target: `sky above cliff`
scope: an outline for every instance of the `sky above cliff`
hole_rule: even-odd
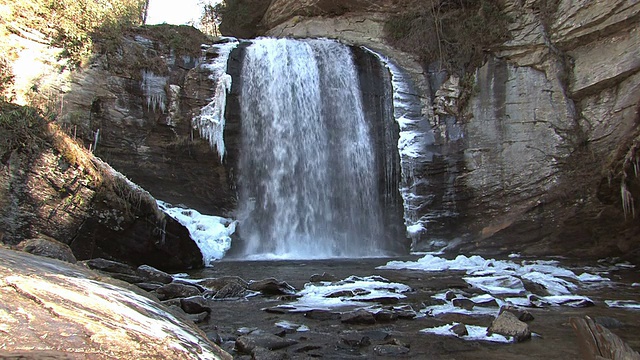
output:
[[[180,25],[197,23],[200,17],[202,7],[204,3],[213,4],[220,2],[219,0],[150,0],[146,24],[159,24],[163,23]]]

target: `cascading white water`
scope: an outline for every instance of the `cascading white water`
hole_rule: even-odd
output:
[[[244,242],[244,258],[317,258],[382,256],[383,224],[373,146],[368,126],[364,116],[357,72],[349,48],[337,42],[325,40],[258,39],[246,48],[241,75],[240,103],[242,123],[242,149],[239,165],[240,236]]]

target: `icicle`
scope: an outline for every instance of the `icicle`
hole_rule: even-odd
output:
[[[213,100],[208,105],[201,109],[201,114],[195,119],[195,124],[199,131],[201,136],[209,141],[211,147],[215,147],[222,162],[225,152],[224,134],[225,120],[226,97],[231,88],[232,80],[231,76],[225,73],[218,79],[218,83]]]
[[[204,48],[206,58],[212,58],[200,66],[211,72],[209,78],[217,83],[212,99],[206,106],[202,108],[200,114],[194,118],[192,123],[194,128],[199,130],[200,135],[207,140],[212,148],[215,148],[220,157],[221,163],[225,154],[224,132],[225,122],[226,97],[231,88],[232,83],[232,79],[230,75],[226,73],[227,69],[227,63],[230,53],[239,43],[233,38],[226,38],[227,42],[214,45],[208,48]],[[210,56],[213,54],[217,56]]]
[[[155,112],[158,108],[163,113],[165,113],[167,96],[165,91],[165,87],[167,82],[167,78],[162,76],[156,76],[152,71],[142,70],[142,82],[141,87],[147,102],[147,108],[152,110]]]
[[[635,218],[635,212],[634,199],[632,193],[628,189],[626,184],[623,179],[621,183],[621,192],[622,202],[624,214],[626,219],[628,214],[631,214],[632,217]]]

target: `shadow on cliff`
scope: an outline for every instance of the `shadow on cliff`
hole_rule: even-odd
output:
[[[79,260],[97,257],[105,257],[138,265],[143,263],[164,269],[182,269],[202,266],[202,255],[184,227],[160,211],[153,197],[84,149],[60,130],[55,124],[41,116],[34,108],[18,106],[4,102],[0,106],[0,136],[3,140],[0,146],[0,230],[3,234],[2,241],[10,245],[43,234],[69,245]]]

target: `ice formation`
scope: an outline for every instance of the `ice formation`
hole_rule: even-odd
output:
[[[461,337],[459,337],[465,340],[472,341],[486,341],[502,343],[509,343],[513,342],[513,341],[501,335],[497,334],[487,334],[487,328],[485,327],[469,325],[465,325],[468,333],[469,334]],[[432,334],[444,336],[458,336],[450,329],[459,323],[452,323],[442,326],[423,329],[419,332],[427,334]]]
[[[237,222],[232,220],[220,217],[200,214],[198,211],[191,209],[186,209],[172,206],[171,204],[158,200],[157,202],[160,209],[187,228],[191,237],[198,246],[202,253],[205,266],[211,266],[214,261],[222,258],[231,245],[231,240],[230,236],[235,232]]]
[[[210,79],[216,83],[213,97],[209,103],[201,109],[200,114],[193,119],[193,124],[194,128],[198,129],[200,134],[203,138],[207,139],[211,147],[216,149],[222,161],[226,152],[224,138],[226,99],[232,85],[232,79],[230,75],[226,73],[227,69],[227,63],[230,53],[239,43],[234,38],[229,38],[229,41],[221,44],[216,44],[207,49],[207,53],[212,52],[218,53],[213,58],[202,64],[200,66],[210,71]]]
[[[391,261],[378,269],[405,269],[435,272],[449,270],[465,271],[468,276],[462,277],[467,283],[485,292],[496,301],[499,306],[508,303],[520,306],[570,306],[577,307],[592,304],[591,300],[587,297],[573,294],[583,284],[609,281],[609,279],[595,274],[584,273],[577,275],[571,270],[560,267],[558,262],[545,260],[515,262],[510,260],[485,259],[476,255],[468,257],[464,255],[460,255],[451,260],[429,254],[415,261]],[[473,313],[482,312],[483,308],[470,310],[455,309],[450,302],[446,304],[431,306],[422,311],[432,314],[451,312]],[[539,296],[531,293],[525,289],[523,280],[538,284],[546,290],[546,296]]]
[[[402,294],[411,290],[409,286],[403,284],[390,282],[388,280],[378,276],[360,277],[352,276],[341,281],[333,283],[326,282],[322,283],[307,283],[304,288],[298,293],[301,297],[295,302],[286,305],[286,308],[301,312],[316,309],[323,309],[327,310],[333,308],[358,305],[363,306],[370,305],[370,302],[380,298],[389,298],[404,299],[406,296]],[[336,294],[347,293],[353,296],[337,296]]]
[[[165,89],[167,82],[167,77],[159,76],[148,70],[142,70],[142,82],[141,86],[143,93],[146,98],[147,108],[155,111],[159,110],[163,113],[165,112],[166,108],[167,95]]]

